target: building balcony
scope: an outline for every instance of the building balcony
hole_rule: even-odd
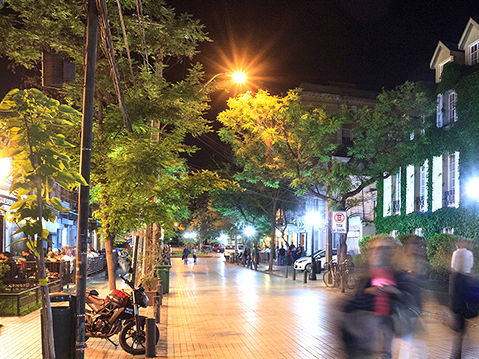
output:
[[[400,212],[400,201],[398,200],[394,200],[396,201],[392,201],[392,212],[393,216],[395,214],[399,214]]]
[[[455,190],[451,190],[449,191],[445,191],[443,195],[443,207],[446,207],[455,205]]]
[[[417,196],[415,197],[414,206],[414,211],[419,212],[424,212],[425,208],[425,200],[424,196]]]

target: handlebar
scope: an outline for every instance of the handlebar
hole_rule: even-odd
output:
[[[119,276],[124,282],[130,286],[130,288],[134,289],[134,285],[133,285],[132,281],[131,281],[127,279],[122,275],[120,274]]]

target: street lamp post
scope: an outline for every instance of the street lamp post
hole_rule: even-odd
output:
[[[311,225],[312,232],[311,241],[311,272],[309,278],[311,280],[317,280],[316,272],[315,268],[314,247],[314,225],[319,218],[319,213],[317,212],[311,212],[307,214],[306,218],[306,222]]]

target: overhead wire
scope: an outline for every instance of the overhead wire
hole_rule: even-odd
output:
[[[144,64],[146,70],[150,67],[148,59],[148,54],[146,44],[146,38],[144,25],[143,16],[143,11],[142,4],[141,0],[135,0],[138,19],[140,30],[140,36],[142,47],[142,49],[144,53],[144,59],[145,63]]]
[[[132,79],[133,85],[136,88],[135,78],[133,70],[131,57],[128,42],[126,30],[124,22],[120,0],[117,0],[117,3],[119,11],[119,16],[123,34],[127,55],[129,63],[130,71]]]

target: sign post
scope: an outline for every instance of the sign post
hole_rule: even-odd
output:
[[[335,233],[342,233],[346,234],[347,232],[347,212],[343,211],[336,211],[338,212],[333,212],[333,219],[332,232]]]

